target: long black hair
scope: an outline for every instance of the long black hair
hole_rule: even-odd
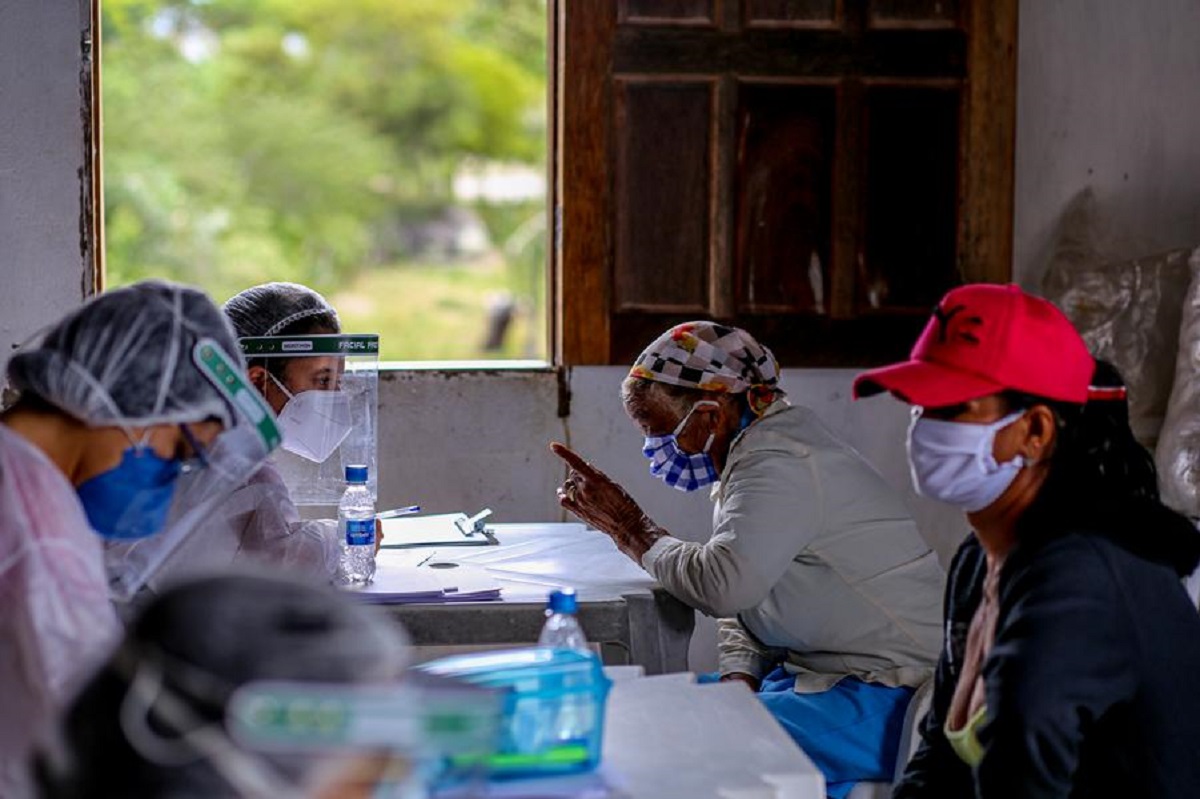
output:
[[[1089,529],[1104,534],[1128,550],[1144,558],[1171,566],[1180,575],[1190,574],[1200,562],[1200,535],[1187,519],[1161,504],[1153,456],[1135,438],[1130,427],[1125,384],[1118,370],[1109,362],[1097,360],[1092,382],[1092,399],[1080,406],[1012,392],[1004,395],[1013,410],[1045,405],[1053,411],[1058,429],[1047,477],[1030,509],[1023,515],[1020,532],[1022,540],[1050,537],[1074,529]]]

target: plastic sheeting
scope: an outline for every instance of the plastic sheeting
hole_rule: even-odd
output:
[[[1152,448],[1159,436],[1174,379],[1181,303],[1191,277],[1188,267],[1189,250],[1177,250],[1117,263],[1102,263],[1084,256],[1080,250],[1060,247],[1042,283],[1046,297],[1060,307],[1077,327],[1093,355],[1113,363],[1124,377],[1129,390],[1130,423],[1137,440]]]
[[[1200,518],[1200,248],[1190,256],[1191,281],[1182,308],[1182,322],[1179,330],[1178,349],[1174,372],[1174,383],[1156,452],[1156,461],[1162,498],[1165,504],[1193,518]]]

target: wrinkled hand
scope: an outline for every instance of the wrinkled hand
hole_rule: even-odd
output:
[[[761,684],[760,680],[748,674],[740,672],[734,672],[720,676],[720,681],[725,682],[739,682],[743,683],[753,692],[757,693]]]
[[[609,535],[620,550],[640,564],[642,557],[655,541],[666,534],[647,517],[640,507],[620,486],[565,445],[555,442],[550,445],[551,451],[565,461],[569,468],[568,476],[557,491],[560,505],[591,526]]]

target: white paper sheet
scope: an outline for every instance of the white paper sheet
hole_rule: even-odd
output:
[[[453,564],[453,568],[439,568],[449,563],[435,557],[417,566],[412,554],[403,550],[382,550],[377,557],[376,575],[372,583],[361,588],[348,589],[363,601],[392,604],[485,601],[500,599],[502,586],[482,568]],[[433,553],[424,553],[423,560]]]

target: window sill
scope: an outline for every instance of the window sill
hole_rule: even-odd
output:
[[[379,361],[379,369],[381,373],[392,372],[423,372],[454,373],[501,372],[508,373],[521,372],[544,373],[554,372],[555,367],[550,362],[539,360],[448,360],[442,361],[430,360],[428,361]]]

